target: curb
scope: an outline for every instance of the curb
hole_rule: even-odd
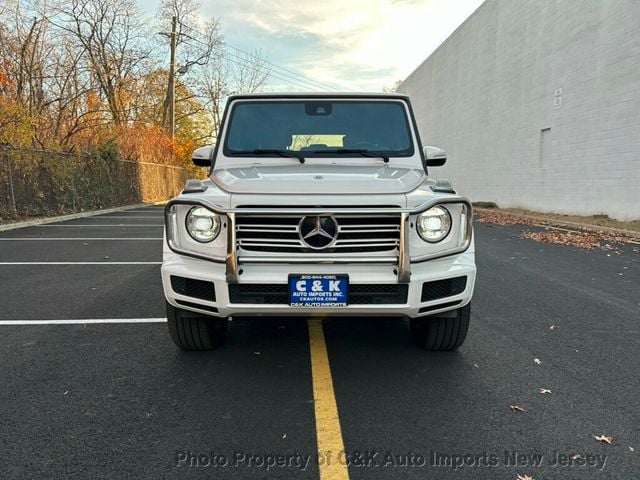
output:
[[[517,214],[503,211],[500,209],[491,209],[474,207],[474,210],[488,213],[492,212],[496,212],[518,218],[527,219],[525,220],[543,221],[548,224],[535,224],[535,226],[550,228],[559,227],[564,227],[595,232],[605,232],[613,234],[620,234],[640,239],[640,232],[629,230],[582,223],[563,221],[542,216],[537,216],[521,214]]]
[[[167,202],[155,202],[153,203],[144,203],[104,209],[82,212],[60,216],[52,217],[48,217],[25,221],[2,225],[0,225],[0,232],[52,223],[83,218],[88,217],[138,208],[165,204]]]

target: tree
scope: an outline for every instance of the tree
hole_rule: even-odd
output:
[[[209,19],[199,30],[199,11],[201,3],[195,0],[162,0],[159,10],[159,16],[164,27],[170,25],[172,17],[176,17],[177,69],[180,81],[175,84],[182,83],[189,94],[181,95],[176,91],[176,123],[185,123],[188,117],[192,115],[199,117],[198,125],[202,126],[208,123],[202,121],[203,110],[211,117],[211,127],[208,137],[216,138],[226,97],[233,93],[255,92],[261,90],[268,80],[269,72],[262,52],[248,53],[226,47],[221,34],[218,21],[214,18]],[[162,109],[162,124],[167,125],[170,92],[168,87]],[[189,108],[179,107],[180,102],[190,104]],[[185,112],[180,116],[179,110]],[[194,101],[197,96],[199,101]]]
[[[176,123],[175,134],[178,139],[183,141],[189,139],[196,142],[206,140],[211,134],[211,119],[201,97],[178,77],[176,84]],[[141,104],[145,106],[136,114],[139,121],[147,125],[162,125],[162,112],[157,106],[161,104],[165,95],[165,85],[167,73],[167,69],[157,69],[148,73],[144,81],[144,98]]]
[[[176,61],[178,68],[174,75],[188,76],[194,73],[192,68],[206,66],[222,45],[222,39],[217,20],[213,18],[205,22],[203,33],[197,28],[199,21],[199,11],[201,3],[195,0],[162,0],[159,8],[160,28],[170,26],[175,18],[176,24]],[[168,114],[171,98],[171,77],[167,83],[166,95],[162,105],[162,125],[168,126]],[[182,102],[191,98],[180,98],[176,95],[175,103]],[[163,32],[162,34],[171,38],[172,32]],[[170,70],[169,75],[173,74]]]
[[[135,0],[61,0],[56,6],[59,28],[73,36],[81,48],[82,57],[86,64],[92,79],[104,100],[112,121],[117,125],[122,125],[131,120],[129,112],[136,100],[136,81],[140,74],[148,67],[147,62],[150,57],[150,50],[144,39],[148,36],[135,5]]]
[[[0,141],[18,145],[27,145],[66,150],[86,150],[105,142],[115,142],[120,134],[133,146],[136,135],[154,132],[149,138],[157,138],[167,119],[167,69],[162,65],[167,46],[166,38],[148,34],[156,29],[144,24],[136,6],[136,0],[0,0]],[[198,16],[199,3],[194,0],[161,0],[160,21],[164,32],[172,17],[176,16],[177,72],[175,79],[176,141],[182,146],[215,137],[226,97],[235,92],[254,92],[263,88],[269,78],[269,70],[261,52],[247,53],[224,45],[217,20],[201,21]]]
[[[204,70],[199,83],[199,88],[201,95],[213,122],[212,137],[217,139],[217,133],[220,125],[226,99],[230,94],[245,93],[253,93],[262,90],[268,81],[270,73],[262,52],[258,50],[253,53],[249,53],[227,48],[214,58]]]
[[[68,48],[67,38],[50,23],[48,6],[35,1],[15,0],[0,9],[0,72],[10,80],[1,87],[6,102],[11,101],[17,105],[30,121],[25,126],[32,125],[32,140],[41,146],[53,143],[61,136],[68,137],[71,132],[64,132],[63,120],[73,115],[68,112],[77,96],[71,93],[71,86],[80,86],[77,64],[78,58],[74,50]]]

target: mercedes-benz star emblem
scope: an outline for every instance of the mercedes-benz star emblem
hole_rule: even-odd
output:
[[[336,240],[338,235],[338,224],[334,217],[328,216],[308,216],[301,219],[299,223],[299,235],[302,242],[311,249],[320,250],[330,247]]]

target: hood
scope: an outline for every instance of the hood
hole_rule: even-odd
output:
[[[214,170],[211,179],[217,186],[228,192],[240,194],[396,194],[409,192],[417,188],[426,178],[424,171],[405,167],[400,168],[387,165],[379,166],[329,165],[296,165],[294,166],[255,166]]]

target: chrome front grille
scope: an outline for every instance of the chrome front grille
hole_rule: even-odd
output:
[[[333,216],[337,224],[337,236],[331,246],[323,249],[312,249],[302,240],[300,232],[301,215],[276,215],[236,214],[236,240],[239,257],[244,253],[252,255],[263,253],[276,254],[308,254],[334,256],[338,254],[362,255],[381,254],[394,256],[398,254],[400,242],[400,214],[351,215],[343,214]]]

